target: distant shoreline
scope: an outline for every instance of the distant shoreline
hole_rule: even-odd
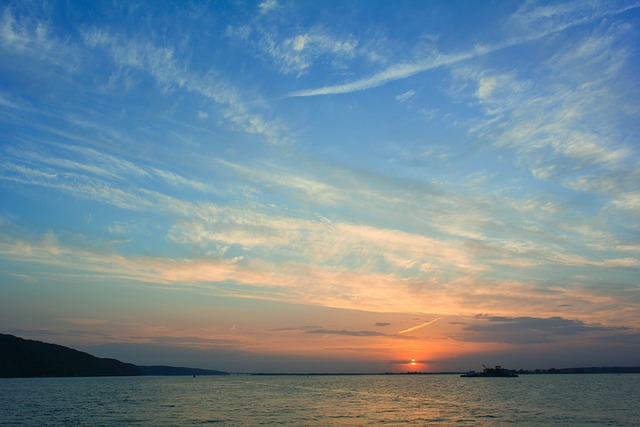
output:
[[[640,367],[579,367],[577,368],[556,368],[533,370],[512,370],[519,375],[551,375],[584,374],[635,374],[640,373]],[[265,376],[362,376],[385,375],[396,376],[419,375],[457,375],[466,373],[468,371],[448,371],[444,372],[391,372],[377,373],[373,372],[369,373],[260,373],[250,372],[244,373],[240,372],[236,373],[230,373],[230,375]]]
[[[432,372],[411,371],[407,372],[335,373],[328,372],[314,373],[240,372],[232,373],[216,370],[185,367],[136,365],[112,359],[98,358],[89,354],[63,346],[20,338],[12,335],[0,334],[0,378],[84,377],[113,376],[204,376],[227,375],[264,376],[346,376],[383,375],[452,375],[466,373],[462,371]],[[640,373],[640,367],[574,367],[572,368],[557,368],[526,370],[508,370],[519,375],[599,374],[617,374]]]

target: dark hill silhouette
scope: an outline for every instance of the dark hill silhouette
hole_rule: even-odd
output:
[[[33,377],[61,377],[84,376],[127,376],[150,375],[164,376],[171,375],[224,375],[229,373],[222,371],[183,367],[161,366],[138,366],[109,358],[99,358],[84,352],[59,345],[24,339],[8,334],[0,334],[0,378]]]
[[[228,372],[212,370],[184,367],[160,366],[138,366],[141,370],[142,375],[169,376],[194,375],[228,375]]]
[[[39,341],[29,340],[6,334],[0,334],[0,377],[6,378],[17,377],[56,377],[79,376],[133,376],[142,374],[141,369],[135,365],[108,358],[99,358],[83,352],[59,345],[44,343]]]

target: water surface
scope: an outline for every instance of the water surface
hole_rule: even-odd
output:
[[[271,425],[308,426],[352,426],[383,425],[396,426],[441,425],[495,426],[504,425],[548,426],[585,425],[637,426],[640,419],[640,374],[587,374],[581,375],[525,375],[518,378],[461,378],[455,375],[253,376],[238,375],[202,377],[133,377],[0,379],[0,426],[194,426],[207,425],[248,426]]]

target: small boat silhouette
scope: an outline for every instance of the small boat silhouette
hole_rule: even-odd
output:
[[[474,371],[470,371],[466,374],[462,374],[461,377],[518,377],[518,374],[512,373],[498,365],[493,368],[488,368],[483,364],[484,370],[480,373]]]

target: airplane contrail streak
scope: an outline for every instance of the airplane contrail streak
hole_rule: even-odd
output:
[[[411,332],[416,330],[427,326],[434,323],[439,320],[440,320],[445,317],[443,316],[421,324],[404,330],[397,333],[401,334]]]

